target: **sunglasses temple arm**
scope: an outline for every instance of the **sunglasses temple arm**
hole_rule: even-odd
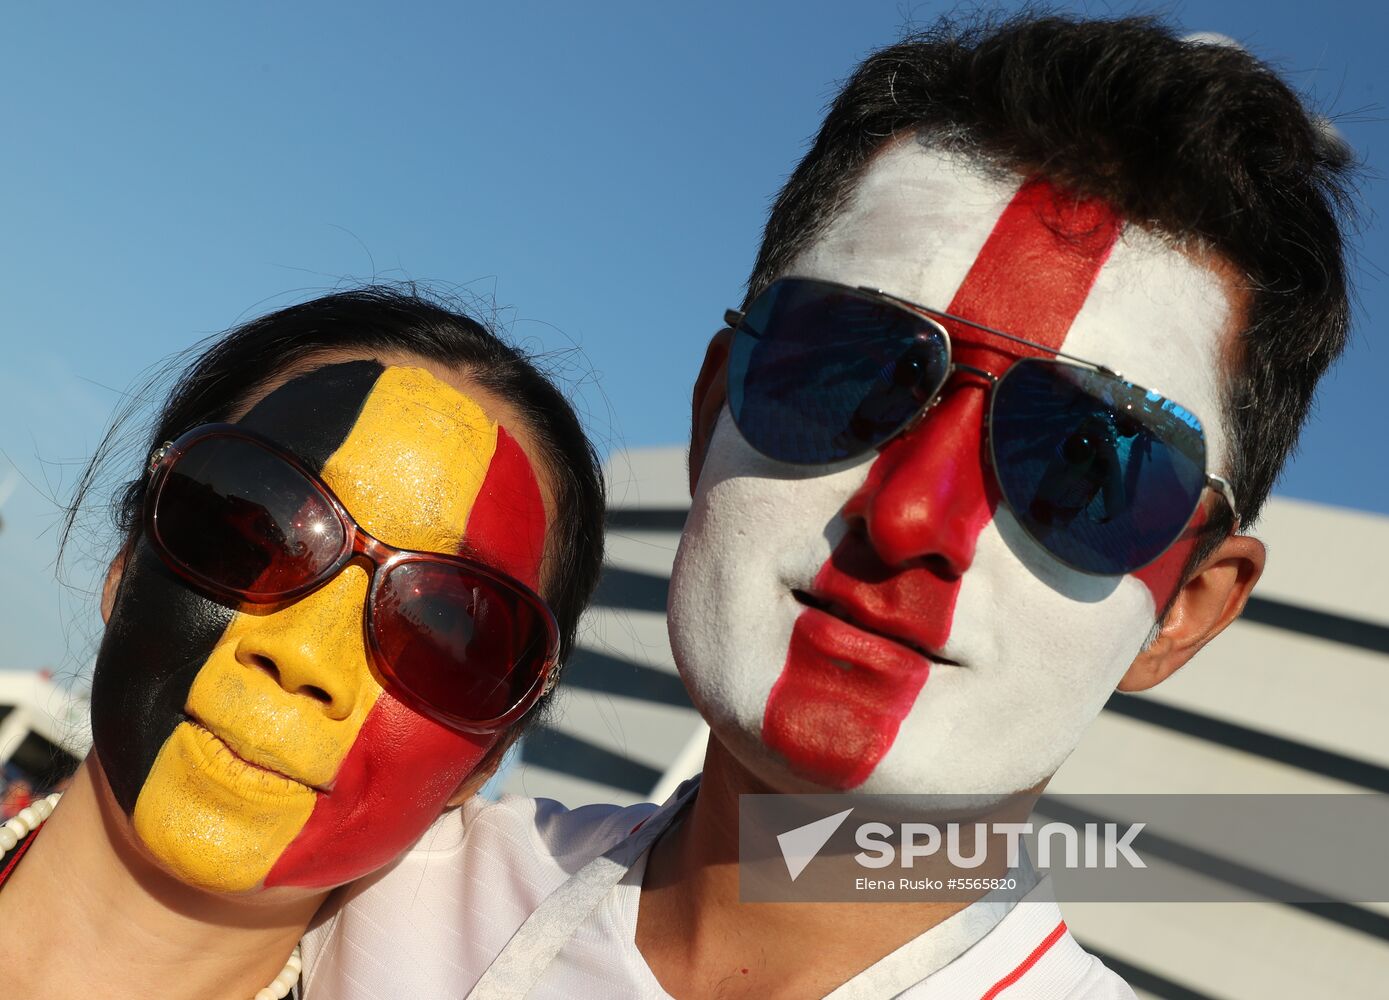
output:
[[[1241,528],[1242,520],[1237,507],[1235,497],[1231,483],[1223,477],[1212,474],[1206,474],[1206,484],[1223,498],[1229,507],[1234,519],[1232,533],[1237,533]]]

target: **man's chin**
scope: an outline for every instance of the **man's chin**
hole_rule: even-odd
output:
[[[924,809],[948,818],[959,818],[995,812],[1017,801],[1035,799],[1047,779],[1022,790],[981,790],[960,778],[921,770],[906,774],[890,769],[877,768],[858,784],[848,787],[821,779],[794,766],[783,756],[764,742],[760,733],[750,732],[748,726],[711,724],[712,740],[736,765],[743,774],[738,791],[747,794],[842,795],[866,799],[891,796],[910,796],[914,801],[903,801],[902,808],[908,812]]]

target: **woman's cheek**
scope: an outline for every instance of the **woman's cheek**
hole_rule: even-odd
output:
[[[307,822],[268,874],[264,885],[326,888],[352,881],[391,861],[417,839],[440,814],[448,800],[469,777],[498,738],[495,734],[464,734],[449,729],[419,714],[383,691],[369,714],[343,763],[330,794],[321,794]]]

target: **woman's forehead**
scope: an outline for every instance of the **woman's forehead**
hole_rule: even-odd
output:
[[[531,428],[520,409],[513,403],[487,388],[465,368],[431,360],[404,351],[381,351],[354,348],[317,352],[281,370],[246,395],[228,418],[232,422],[243,422],[249,413],[284,386],[292,382],[313,385],[319,380],[307,377],[326,369],[335,370],[358,362],[373,363],[384,368],[396,367],[421,369],[476,404],[496,423],[503,427],[528,456],[538,456],[530,463],[539,482],[546,509],[553,514],[554,507],[552,483]]]
[[[491,506],[504,496],[518,524],[528,524],[543,539],[547,518],[537,475],[522,447],[478,398],[421,367],[383,364],[375,359],[327,364],[289,379],[256,403],[239,422],[288,448],[316,470],[367,532],[396,547],[447,553],[488,551],[491,539],[480,537],[477,529],[491,518],[473,518],[482,498]],[[496,567],[523,580],[536,579],[539,552],[506,552],[506,564]]]
[[[324,466],[322,476],[366,531],[397,547],[443,552],[461,552],[468,521],[497,445],[498,427],[476,401],[420,368],[385,367],[364,402],[349,433]]]

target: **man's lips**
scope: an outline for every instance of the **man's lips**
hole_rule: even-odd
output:
[[[893,620],[860,607],[850,607],[825,595],[802,589],[791,589],[792,596],[804,606],[818,610],[864,632],[893,642],[937,664],[959,666],[957,662],[946,657],[938,651],[923,643],[912,634],[916,631],[912,623]]]
[[[309,783],[288,773],[247,757],[244,752],[238,749],[233,739],[218,732],[190,713],[184,712],[188,722],[200,729],[224,746],[229,753],[247,767],[264,772],[269,775],[301,785],[318,792],[326,794],[329,790]]]

